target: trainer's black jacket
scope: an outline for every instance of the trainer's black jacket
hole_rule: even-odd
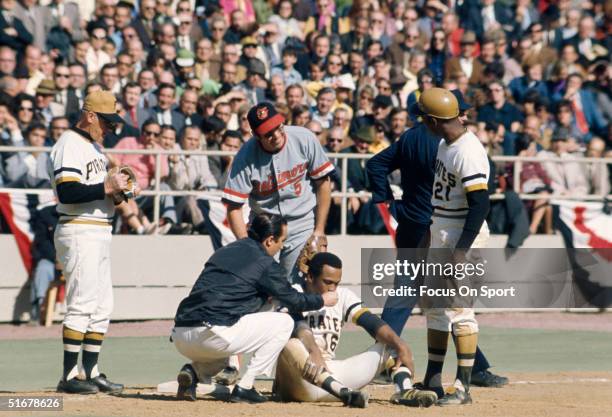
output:
[[[324,306],[321,295],[301,293],[292,288],[281,265],[265,252],[263,245],[249,237],[232,243],[217,250],[206,263],[202,272],[195,283],[188,297],[181,301],[175,317],[175,327],[195,327],[205,325],[232,326],[244,315],[258,312],[271,295],[292,311],[304,311],[317,310]]]

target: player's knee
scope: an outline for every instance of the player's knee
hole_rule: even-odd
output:
[[[277,336],[288,339],[293,331],[294,325],[294,321],[289,314],[282,313],[274,313],[278,315],[275,321],[274,328],[277,332]]]
[[[476,322],[457,322],[459,323],[454,323],[452,327],[452,331],[455,336],[467,336],[478,333],[478,326]]]
[[[305,364],[308,359],[309,355],[307,350],[303,344],[299,339],[295,338],[290,338],[286,344],[281,353],[281,360],[284,361],[293,366],[295,366],[301,370]]]

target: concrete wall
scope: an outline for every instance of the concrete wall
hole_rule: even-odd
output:
[[[209,237],[203,236],[142,236],[120,235],[113,237],[112,250],[112,273],[114,285],[115,306],[113,320],[172,318],[181,299],[186,296],[208,257],[213,253]],[[19,320],[22,313],[29,310],[29,291],[28,278],[12,235],[0,235],[0,322]],[[360,268],[360,248],[370,248],[393,247],[389,236],[330,236],[329,241],[329,248],[340,256],[344,264],[343,284],[353,287],[359,294]],[[562,247],[563,243],[560,236],[533,236],[527,239],[524,247]],[[504,247],[507,236],[497,235],[490,240],[490,247]]]

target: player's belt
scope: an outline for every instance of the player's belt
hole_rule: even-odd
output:
[[[467,214],[468,208],[458,208],[454,209],[446,208],[438,206],[434,206],[434,210],[433,217],[445,218],[454,219],[462,219],[466,218]]]
[[[107,226],[111,226],[112,222],[109,220],[100,220],[88,219],[84,219],[80,218],[82,219],[60,219],[59,222],[61,224],[77,224],[86,225]]]

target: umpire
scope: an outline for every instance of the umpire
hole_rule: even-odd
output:
[[[197,382],[207,380],[226,367],[229,356],[246,353],[253,354],[244,374],[233,390],[230,397],[231,402],[259,403],[267,400],[253,388],[254,378],[264,373],[269,375],[281,351],[288,341],[295,324],[289,314],[274,312],[259,312],[269,297],[273,297],[292,312],[319,310],[324,306],[334,306],[337,301],[337,292],[327,292],[321,295],[300,293],[290,286],[282,266],[272,258],[281,250],[287,237],[287,223],[281,216],[261,213],[253,218],[247,238],[241,239],[217,250],[207,262],[189,295],[179,305],[171,338],[180,353],[193,361],[184,365],[177,377],[179,385],[176,398],[195,401]]]
[[[439,143],[442,138],[436,136],[420,121],[416,125],[403,133],[399,140],[370,159],[365,167],[369,178],[373,203],[390,203],[390,210],[398,222],[396,233],[396,248],[427,248],[430,240],[429,231],[433,209],[431,202],[437,152]],[[400,335],[419,298],[411,297],[398,302],[397,298],[388,298],[381,318],[389,324],[396,333]],[[493,387],[500,387],[508,383],[508,378],[494,374],[489,371],[490,365],[481,350],[477,348],[471,383],[476,386]],[[402,193],[402,200],[394,200],[387,176],[396,169],[400,169]],[[453,90],[453,94],[457,97],[461,116],[472,107],[464,101],[461,91]]]

